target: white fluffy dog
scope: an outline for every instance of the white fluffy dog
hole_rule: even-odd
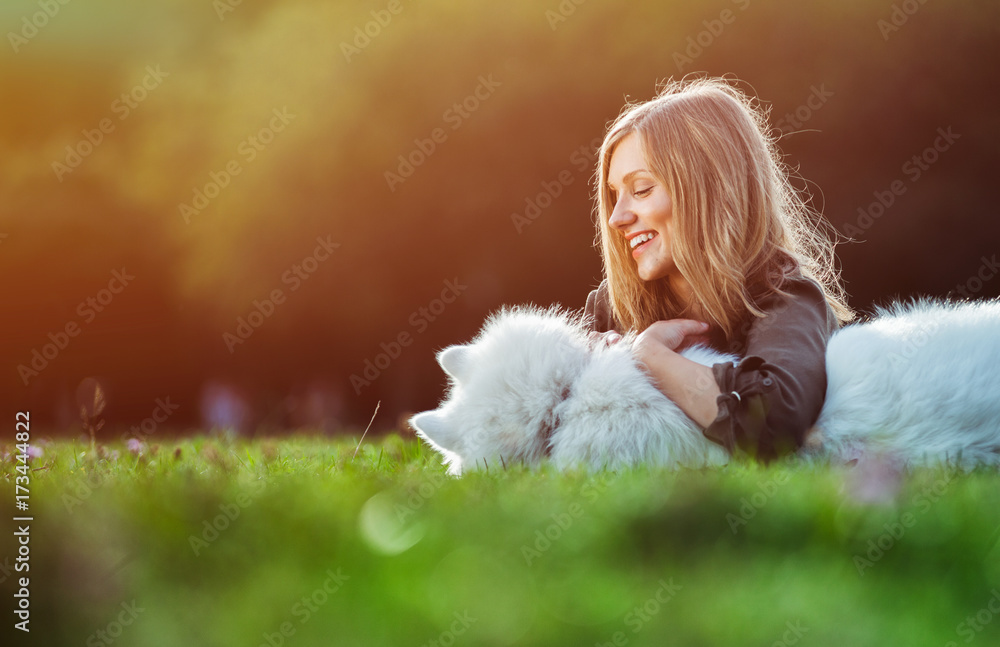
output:
[[[730,460],[726,450],[706,439],[698,426],[652,384],[633,358],[630,335],[616,345],[590,344],[582,318],[557,310],[515,306],[491,316],[472,344],[452,346],[438,353],[438,361],[450,378],[448,397],[438,409],[418,414],[410,420],[420,436],[443,455],[452,475],[472,467],[505,466],[512,461],[535,465],[549,456],[557,467],[618,468],[639,463],[665,467],[719,465]],[[953,304],[928,300],[880,311],[873,321],[838,330],[827,345],[827,398],[804,453],[846,461],[869,452],[888,453],[905,462],[951,460],[963,464],[1000,464],[1000,400],[992,390],[1000,381],[1000,301]],[[683,356],[708,366],[735,358],[698,345],[683,352]]]
[[[906,463],[934,463],[949,461],[964,467],[980,464],[1000,465],[1000,328],[1000,300],[957,303],[924,300],[877,310],[876,316],[867,323],[850,325],[834,333],[826,352],[827,389],[823,408],[815,425],[823,454],[846,461],[871,452],[890,455]]]

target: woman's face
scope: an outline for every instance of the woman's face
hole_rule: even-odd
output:
[[[612,153],[609,166],[608,183],[614,207],[609,220],[609,225],[627,240],[636,261],[638,275],[642,280],[649,281],[662,278],[677,272],[672,256],[672,230],[673,224],[672,201],[664,186],[654,178],[642,153],[638,136],[633,132],[622,139]]]

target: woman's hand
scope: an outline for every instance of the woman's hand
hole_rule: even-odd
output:
[[[678,352],[693,344],[709,342],[707,334],[709,327],[708,323],[687,319],[658,320],[638,335],[633,344],[634,349],[638,358],[645,363],[665,350]]]
[[[622,337],[618,332],[612,330],[605,332],[599,332],[593,331],[588,334],[588,338],[592,348],[600,344],[604,344],[606,346],[610,346],[621,341]]]
[[[643,331],[633,342],[633,353],[643,366],[657,388],[675,403],[694,421],[704,429],[718,416],[717,398],[720,392],[710,367],[696,363],[678,354],[680,350],[692,344],[707,341],[708,324],[693,320],[675,319],[656,322]]]

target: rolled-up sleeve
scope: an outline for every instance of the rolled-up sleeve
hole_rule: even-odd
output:
[[[719,410],[717,417],[704,431],[706,437],[733,452],[738,448],[765,462],[801,447],[805,434],[817,418],[824,401],[826,388],[825,351],[830,335],[839,325],[818,283],[809,278],[794,278],[785,285],[788,295],[775,294],[761,306],[768,315],[753,322],[746,336],[744,348],[735,351],[744,357],[740,361],[715,364],[712,371],[721,392],[717,399]]]

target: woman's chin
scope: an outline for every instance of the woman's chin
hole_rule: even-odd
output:
[[[646,267],[640,264],[637,269],[637,273],[640,280],[647,282],[659,280],[667,276],[670,272],[670,268],[657,267],[653,268]]]

